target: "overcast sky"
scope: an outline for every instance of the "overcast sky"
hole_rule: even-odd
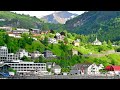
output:
[[[11,11],[14,12],[21,14],[25,14],[28,15],[29,14],[31,16],[35,16],[40,18],[40,17],[51,14],[52,13],[56,11]],[[68,12],[79,14],[79,15],[83,13],[85,11],[70,11]]]

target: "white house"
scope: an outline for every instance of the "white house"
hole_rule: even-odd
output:
[[[74,41],[73,40],[73,45],[76,46],[80,46],[80,40],[78,39]]]
[[[23,38],[19,35],[13,34],[8,34],[8,36],[16,38]]]
[[[61,72],[61,67],[58,65],[56,65],[52,67],[51,70],[54,74],[60,74]]]
[[[58,43],[56,39],[54,38],[49,38],[48,40],[48,44],[49,43],[57,44]]]
[[[96,36],[96,40],[91,44],[96,45],[102,45],[102,44],[97,38]]]
[[[57,32],[55,36],[57,40],[63,40],[65,36],[60,34],[60,33]]]
[[[99,70],[104,68],[105,67],[101,64],[98,66],[94,63],[88,67],[88,75],[96,75],[100,74]]]
[[[104,68],[104,66],[102,64],[98,65],[97,66],[94,62],[93,64],[77,64],[73,66],[70,72],[71,75],[76,75],[83,74],[92,75],[96,75],[100,74],[99,70]]]
[[[28,52],[23,49],[21,49],[16,53],[19,55],[19,59],[20,59],[24,56],[28,57]]]
[[[52,62],[46,62],[47,68],[50,69],[52,68],[53,64]]]
[[[35,52],[31,53],[31,58],[37,58],[42,55],[44,58],[44,54],[40,54],[40,52],[38,51],[33,51]]]

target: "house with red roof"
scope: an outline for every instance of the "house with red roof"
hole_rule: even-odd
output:
[[[110,66],[106,66],[105,70],[114,72],[116,74],[120,74],[120,66],[108,65]]]

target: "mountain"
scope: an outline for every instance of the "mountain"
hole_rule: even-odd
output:
[[[51,23],[58,24],[56,23],[65,24],[66,21],[75,17],[79,15],[71,13],[70,13],[67,11],[62,11],[58,12],[55,12],[49,15],[42,17],[42,20],[43,18],[46,22]]]
[[[106,40],[111,40],[113,41],[120,40],[120,33],[119,35],[120,31],[120,11],[87,11],[89,12],[84,12],[84,13],[72,19],[67,21],[65,25],[66,29],[71,32],[74,32],[80,34],[91,35],[91,36],[95,34],[97,35],[99,39],[103,41]]]
[[[34,17],[27,15],[21,14],[23,15],[15,13],[8,11],[0,11],[0,26],[9,26],[23,28],[41,28],[42,22],[43,24],[42,20],[41,20],[38,18],[34,16]]]

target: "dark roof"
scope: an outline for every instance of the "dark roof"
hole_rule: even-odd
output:
[[[0,64],[0,67],[2,67],[6,65],[8,66],[10,65],[4,64]]]

